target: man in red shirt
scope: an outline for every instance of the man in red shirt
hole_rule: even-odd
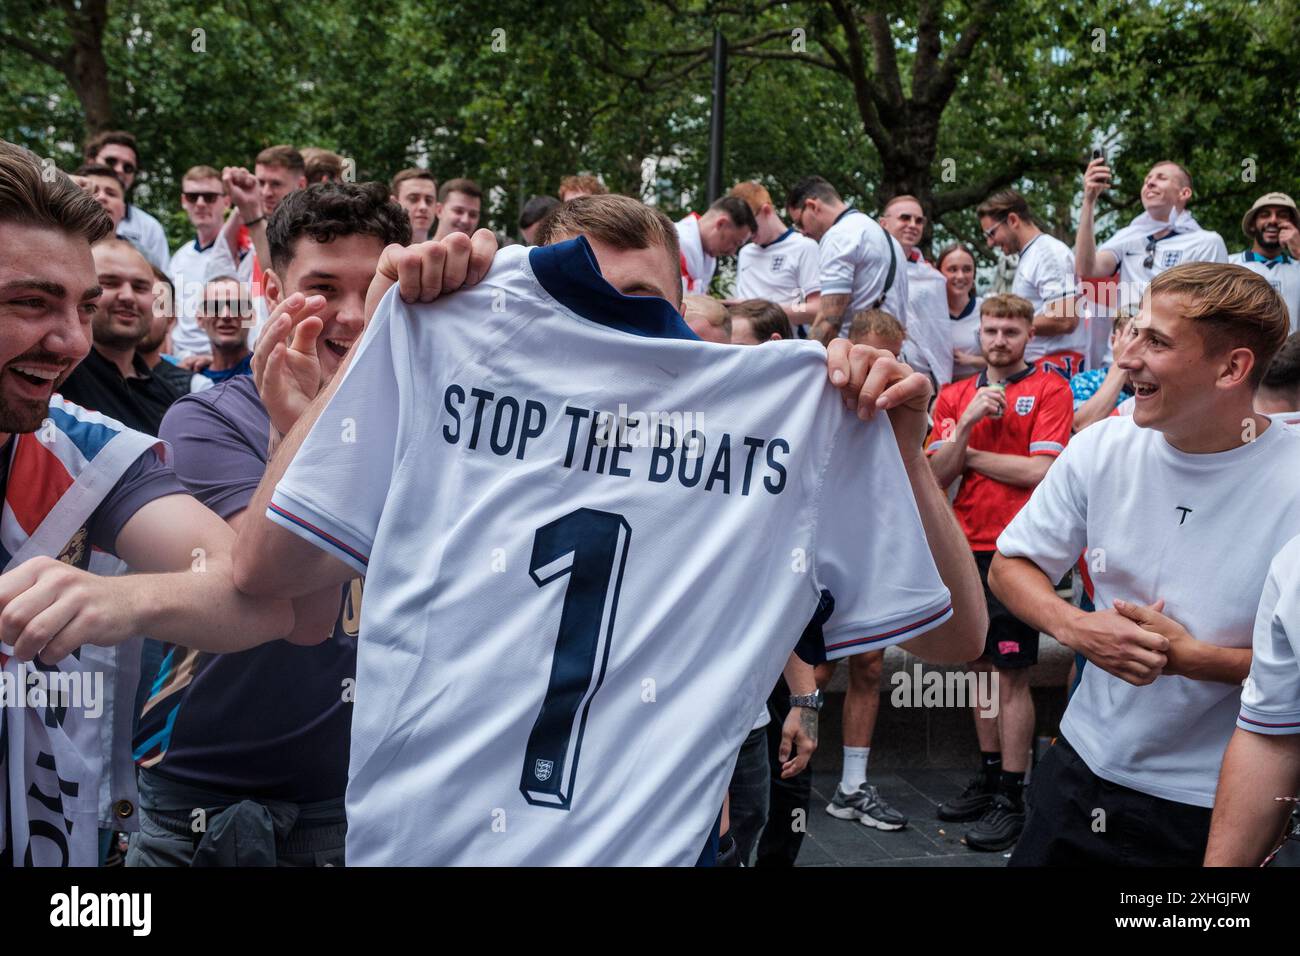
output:
[[[1037,661],[1038,631],[1015,618],[988,589],[987,578],[998,536],[1026,502],[1070,437],[1073,417],[1072,393],[1065,380],[1024,359],[1026,347],[1033,334],[1033,305],[1016,295],[993,295],[982,302],[979,341],[987,366],[980,374],[943,387],[933,409],[934,426],[927,445],[931,468],[944,489],[962,479],[953,506],[981,571],[989,612],[989,627],[984,655],[972,665],[978,671],[994,670],[997,693],[996,711],[989,701],[976,702],[975,716],[983,766],[961,796],[939,806],[938,818],[951,821],[979,820],[964,838],[967,845],[978,850],[1003,850],[1015,843],[1024,825],[1023,785],[1030,752],[1035,717],[1027,669]]]

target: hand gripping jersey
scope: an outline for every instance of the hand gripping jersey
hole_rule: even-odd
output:
[[[134,811],[138,798],[129,749],[134,694],[139,680],[141,637],[108,649],[87,644],[55,665],[19,661],[9,646],[0,643],[0,865],[95,866],[98,861],[98,825],[136,830]],[[36,556],[53,557],[98,575],[124,574],[127,566],[112,555],[92,549],[84,529],[91,515],[134,461],[154,447],[167,451],[155,438],[127,428],[115,420],[73,404],[55,394],[40,430],[16,436],[0,520],[0,571],[10,571]],[[119,805],[131,811],[120,818],[114,811]]]
[[[610,865],[693,864],[711,832],[738,749],[797,640],[821,603],[826,655],[835,658],[914,637],[951,617],[950,598],[933,564],[888,421],[859,422],[826,382],[825,353],[816,343],[786,342],[739,348],[696,341],[667,301],[620,296],[600,275],[585,238],[543,248],[501,250],[483,283],[432,305],[408,305],[390,294],[372,319],[343,380],[278,487],[267,515],[367,575],[359,641],[347,807],[349,864]]]

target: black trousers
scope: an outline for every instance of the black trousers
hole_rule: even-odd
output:
[[[1099,866],[1142,867],[1153,866],[1200,867],[1207,846],[1212,809],[1165,800],[1105,780],[1095,775],[1062,736],[1035,767],[1029,792],[1026,825],[1010,859],[1010,866]]]
[[[771,775],[768,821],[759,841],[755,863],[759,867],[793,867],[799,852],[806,829],[812,786],[811,764],[795,777],[785,780],[780,777],[782,764],[778,756],[783,726],[790,709],[788,700],[790,695],[788,686],[782,676],[768,699],[768,709],[772,719],[766,727],[769,763]]]

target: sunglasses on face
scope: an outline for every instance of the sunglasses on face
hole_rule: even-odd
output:
[[[199,192],[183,191],[182,194],[184,200],[192,204],[196,204],[201,200],[210,205],[215,204],[223,194],[218,192]]]
[[[1006,219],[1002,219],[997,221],[994,225],[987,230],[982,231],[986,240],[991,241],[994,235],[1000,226],[1006,222]]]
[[[105,164],[114,169],[129,175],[136,173],[136,166],[129,162],[114,157],[110,157],[105,159]]]

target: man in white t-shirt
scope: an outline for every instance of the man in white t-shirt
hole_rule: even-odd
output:
[[[1242,265],[1264,277],[1282,297],[1288,308],[1292,331],[1300,330],[1300,213],[1291,197],[1284,193],[1274,192],[1259,197],[1243,217],[1242,230],[1252,241],[1251,248],[1230,256],[1228,262]]]
[[[1013,614],[1087,658],[1081,683],[1069,702],[1058,741],[1034,770],[1026,826],[1011,860],[1013,865],[1198,865],[1204,854],[1222,755],[1237,716],[1241,684],[1250,669],[1252,624],[1270,560],[1300,529],[1300,434],[1253,411],[1252,398],[1268,364],[1285,338],[1289,320],[1280,300],[1260,277],[1238,266],[1196,263],[1169,270],[1152,280],[1134,328],[1116,356],[1135,389],[1134,415],[1108,418],[1076,434],[1030,499],[998,539],[989,585]],[[1052,586],[1082,555],[1088,564],[1097,611],[1087,613],[1056,596]]]
[[[1187,169],[1172,161],[1159,161],[1147,172],[1141,191],[1142,213],[1098,247],[1094,233],[1094,212],[1097,199],[1110,185],[1111,173],[1104,156],[1090,161],[1085,173],[1083,197],[1074,250],[1078,274],[1087,278],[1104,278],[1119,274],[1118,307],[1136,307],[1150,281],[1166,269],[1190,262],[1227,262],[1227,247],[1219,234],[1202,229],[1186,208],[1192,196],[1192,181]]]
[[[947,385],[953,378],[953,343],[949,317],[946,278],[925,260],[918,246],[922,238],[927,220],[919,200],[909,194],[893,197],[886,205],[879,223],[901,246],[905,255],[908,290],[908,309],[907,342],[904,347],[904,359],[912,366],[931,375],[939,386]]]
[[[367,305],[374,318],[346,368],[306,412],[274,455],[242,530],[240,585],[272,592],[367,573],[357,687],[407,686],[408,693],[358,693],[348,794],[348,862],[521,864],[694,863],[712,829],[735,755],[799,633],[832,585],[843,595],[822,623],[824,652],[838,658],[876,642],[906,641],[916,653],[955,659],[976,652],[983,615],[973,566],[958,560],[960,533],[918,454],[928,386],[891,358],[861,347],[831,369],[832,382],[853,392],[863,413],[894,404],[884,385],[909,390],[897,432],[876,449],[885,422],[840,422],[834,391],[797,387],[769,402],[771,376],[828,374],[819,350],[798,341],[740,350],[696,341],[681,322],[679,274],[672,223],[626,196],[573,199],[549,218],[541,249],[510,248],[498,256],[481,289],[507,303],[507,313],[492,313],[489,299],[457,299],[470,321],[433,342],[392,295]],[[878,489],[897,506],[875,512],[838,508],[793,582],[787,558],[723,560],[736,535],[784,535],[771,522],[735,521],[743,512],[790,520],[773,499],[789,486],[803,528],[820,523],[805,456],[830,434],[843,431],[833,449],[874,467],[826,469],[825,502],[844,497],[843,482],[905,482],[911,491]],[[631,407],[709,408],[683,440],[648,446],[593,409],[623,400]],[[395,525],[407,469],[394,455],[428,456],[417,472],[429,523],[449,519],[457,526],[411,534]],[[744,592],[745,600],[696,600],[690,588],[706,566],[716,593]],[[728,480],[719,461],[730,440],[756,453],[750,482],[737,450]],[[343,442],[329,438],[337,415],[354,401],[361,418]],[[758,425],[779,428],[775,458],[787,478],[773,473]],[[471,554],[500,546],[501,572],[483,571]],[[863,612],[901,619],[883,630],[849,621]],[[300,481],[324,454],[331,478]],[[428,440],[409,442],[397,432],[428,425]],[[322,500],[341,493],[351,500],[344,514]],[[301,559],[292,575],[280,563],[290,552]],[[885,545],[888,561],[870,557]]]
[[[136,139],[130,132],[117,130],[100,132],[87,141],[83,154],[85,163],[105,165],[113,169],[120,179],[128,198],[140,169],[139,151]],[[139,249],[150,263],[160,269],[167,270],[169,250],[164,228],[157,219],[128,200],[123,218],[117,223],[116,235],[129,241]]]
[[[976,209],[987,243],[1007,255],[1019,255],[1011,292],[1030,301],[1034,308],[1033,335],[1025,352],[1025,359],[1063,376],[1068,381],[1075,374],[1086,369],[1089,346],[1089,332],[1078,292],[1073,255],[1065,244],[1037,227],[1026,199],[1015,191],[1007,189],[993,194]]]
[[[820,303],[818,244],[787,225],[776,212],[768,190],[757,181],[737,183],[730,195],[743,199],[754,214],[756,225],[752,240],[741,248],[738,257],[734,301],[759,298],[779,305],[802,338],[806,336],[806,326],[816,314]]]
[[[798,230],[818,242],[821,303],[808,336],[825,344],[837,337],[847,337],[854,314],[870,309],[884,309],[908,328],[908,287],[905,257],[901,245],[873,219],[846,203],[830,183],[821,176],[808,176],[795,184],[786,198],[787,213]]]
[[[190,168],[181,178],[181,203],[195,231],[195,241],[183,243],[171,257],[168,273],[177,291],[175,305],[177,322],[172,335],[173,350],[176,355],[205,354],[209,351],[208,337],[198,325],[197,315],[205,284],[207,264],[213,255],[229,204],[228,194],[219,172],[211,166],[200,165]]]
[[[703,215],[692,212],[675,224],[679,248],[681,281],[684,294],[708,294],[719,256],[734,256],[758,229],[753,212],[744,200],[733,195],[729,195],[716,200]]]

